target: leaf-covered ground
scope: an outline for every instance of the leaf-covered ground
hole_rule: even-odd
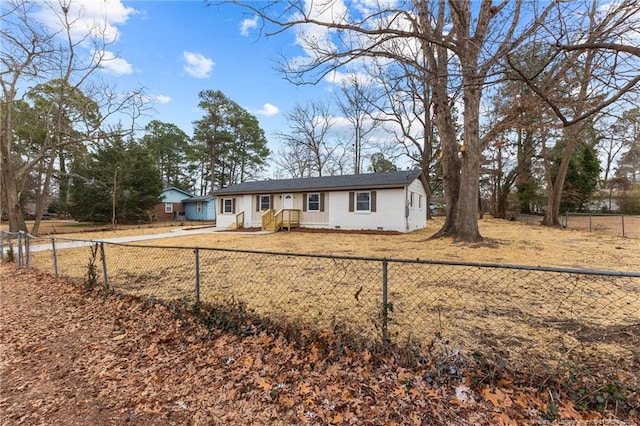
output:
[[[430,365],[412,369],[404,368],[391,356],[383,356],[364,350],[355,354],[326,336],[322,342],[310,337],[305,345],[296,345],[275,333],[261,332],[246,336],[207,330],[190,310],[99,291],[90,291],[43,273],[15,268],[9,264],[1,264],[0,272],[0,424],[62,424],[66,425],[147,424],[441,424],[529,424],[542,422],[553,417],[557,420],[603,419],[598,413],[578,412],[570,398],[549,390],[523,387],[506,375],[490,384],[474,378],[472,368],[436,378]],[[627,419],[630,425],[639,420],[633,413]]]

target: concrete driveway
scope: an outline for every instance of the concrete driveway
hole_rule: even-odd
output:
[[[184,229],[175,229],[165,233],[142,235],[135,235],[119,237],[90,240],[82,240],[56,241],[56,250],[89,246],[93,243],[98,242],[121,243],[126,243],[151,240],[158,239],[162,239],[199,234],[204,234],[224,231],[213,227],[206,227],[208,228]],[[34,244],[29,247],[30,251],[34,252],[50,250],[53,248],[51,243],[46,244]]]

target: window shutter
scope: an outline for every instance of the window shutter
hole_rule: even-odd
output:
[[[235,214],[236,212],[236,200],[234,197],[232,200],[232,213]]]
[[[306,212],[307,210],[307,205],[308,195],[309,194],[305,193],[303,195],[303,212]]]
[[[377,192],[375,191],[371,191],[371,198],[370,203],[371,203],[370,207],[370,211],[372,212],[376,212],[376,206],[377,196]]]
[[[260,212],[260,197],[258,194],[256,197],[256,212]]]
[[[354,210],[354,192],[349,192],[349,212],[353,212]]]
[[[220,198],[218,198],[219,205],[220,209],[220,214],[223,214],[224,212],[224,199]]]
[[[270,195],[270,208],[273,209],[274,209],[274,195]]]
[[[325,194],[324,193],[320,193],[320,212],[324,212],[324,198]]]

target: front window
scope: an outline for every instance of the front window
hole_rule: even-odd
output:
[[[312,211],[319,212],[320,210],[320,194],[318,193],[310,193],[312,194],[308,194],[307,201],[307,211]]]
[[[228,214],[234,213],[233,212],[233,199],[229,198],[225,198],[227,199],[223,199],[223,213]]]
[[[370,211],[370,197],[371,193],[369,192],[358,192],[355,194],[356,200],[356,211],[359,211],[366,212]]]
[[[203,208],[203,206],[201,202],[197,202],[196,205],[196,213],[198,214],[202,214]]]
[[[264,211],[270,209],[271,207],[271,197],[268,195],[261,195],[260,198],[260,211]]]
[[[173,213],[173,204],[171,203],[165,203],[165,213]]]

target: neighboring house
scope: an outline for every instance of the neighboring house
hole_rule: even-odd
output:
[[[209,221],[216,220],[216,201],[215,197],[209,196],[198,196],[185,199],[182,201],[185,207],[185,220],[196,220]]]
[[[186,191],[174,187],[164,188],[161,195],[162,202],[156,205],[155,208],[157,219],[161,221],[174,220],[216,220],[216,207],[215,197],[207,196],[196,196]]]
[[[155,211],[157,219],[161,221],[185,219],[185,207],[183,203],[183,199],[193,197],[193,194],[175,187],[169,187],[164,189],[163,190],[161,196],[162,202],[155,206]]]
[[[425,189],[420,179],[421,170],[411,170],[381,173],[246,182],[219,190],[214,193],[218,200],[217,228],[250,227],[259,227],[276,230],[289,225],[316,228],[356,230],[389,230],[405,232],[426,228],[427,200]]]

